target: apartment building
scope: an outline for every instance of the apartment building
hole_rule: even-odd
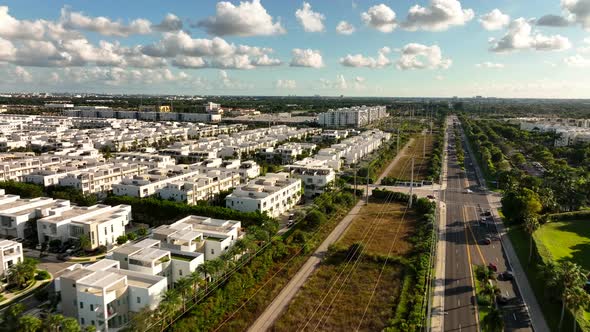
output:
[[[228,171],[237,172],[240,176],[242,182],[246,182],[250,179],[255,178],[259,176],[261,170],[259,165],[255,161],[249,160],[241,162],[239,159],[234,159],[224,160],[220,158],[211,158],[191,165],[191,168],[207,171],[212,170]]]
[[[176,163],[174,159],[169,156],[156,154],[136,152],[129,152],[125,153],[116,153],[113,159],[117,162],[133,164],[137,164],[145,166],[149,169],[165,168],[167,167],[174,166]]]
[[[290,173],[269,173],[265,176],[261,176],[235,189],[231,194],[226,197],[226,207],[236,210],[246,212],[259,211],[275,217],[289,210],[298,203],[301,197],[302,184],[300,179],[292,177]]]
[[[556,146],[567,146],[582,143],[586,143],[590,142],[590,120],[586,119],[549,118],[518,118],[516,119],[509,119],[508,122],[519,124],[521,130],[531,131],[552,132],[557,133],[554,144]]]
[[[303,185],[305,197],[312,198],[323,193],[335,181],[336,173],[331,167],[325,166],[322,161],[311,159],[308,159],[306,164],[298,165],[288,165],[285,167],[293,176],[301,179]]]
[[[57,239],[63,242],[78,239],[82,235],[88,236],[90,240],[90,249],[95,249],[100,246],[111,246],[116,243],[116,239],[120,236],[125,234],[125,228],[132,219],[131,212],[131,206],[125,205],[112,206],[98,204],[93,206],[85,207],[73,206],[67,209],[60,210],[47,217],[37,220],[38,242],[42,243]]]
[[[165,248],[162,247],[162,242],[158,239],[145,239],[136,243],[125,245],[112,251],[110,258],[119,261],[121,268],[142,273],[158,276],[162,276],[167,278],[168,285],[172,286],[179,280],[188,276],[196,270],[198,266],[204,262],[205,257],[204,253],[196,251],[181,250],[176,248],[184,248],[188,241],[192,240],[192,235],[187,233],[172,239],[173,243]],[[202,236],[200,240],[202,243]]]
[[[388,116],[385,106],[354,106],[356,107],[345,108],[341,108],[334,110],[328,110],[328,112],[319,114],[318,123],[324,127],[352,127],[356,128],[365,126],[378,120]]]
[[[35,157],[10,160],[0,162],[0,181],[16,181],[20,182],[24,181],[25,176],[29,174],[54,165],[58,165],[63,162],[62,158],[55,156],[46,156],[44,157]]]
[[[283,164],[287,164],[293,162],[299,158],[304,155],[310,155],[317,147],[317,145],[312,143],[297,143],[290,142],[279,145],[277,148],[271,147],[263,150],[259,153],[269,161],[278,160]]]
[[[165,187],[157,191],[158,196],[162,198],[177,201],[184,202],[190,205],[194,205],[201,201],[214,199],[220,192],[228,190],[239,185],[241,177],[239,173],[232,171],[211,170],[184,180],[167,183]]]
[[[151,310],[157,308],[168,285],[166,277],[122,269],[118,260],[104,259],[90,265],[84,266],[77,264],[72,267],[70,271],[63,274],[55,281],[55,290],[61,294],[60,308],[62,313],[66,316],[76,318],[83,329],[89,326],[94,326],[98,332],[115,331],[125,326],[132,318],[134,314],[147,307]]]
[[[216,258],[225,252],[239,239],[243,237],[241,229],[241,222],[232,220],[215,219],[207,217],[197,216],[191,215],[179,220],[172,224],[168,225],[162,225],[152,231],[152,239],[161,241],[161,247],[164,249],[174,250],[185,253],[190,252],[204,253],[204,260],[211,260]]]
[[[18,242],[10,240],[0,239],[0,276],[5,276],[9,269],[13,266],[23,261],[24,260],[23,255],[22,244]]]
[[[64,210],[70,208],[70,202],[66,200],[56,200],[51,198],[41,197],[29,199],[22,199],[17,195],[5,195],[3,190],[0,190],[0,235],[18,238],[26,238],[30,235],[31,231],[27,222],[42,218]]]
[[[84,194],[101,193],[112,191],[114,185],[119,184],[125,178],[131,177],[145,173],[148,168],[146,165],[121,163],[119,164],[106,164],[90,169],[81,171],[77,171],[69,173],[64,177],[59,179],[59,185],[73,187],[79,190]]]

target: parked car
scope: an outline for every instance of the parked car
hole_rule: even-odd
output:
[[[505,271],[501,273],[500,272],[499,276],[498,276],[500,280],[513,280],[514,278],[514,276],[512,272],[510,271]]]
[[[485,238],[481,240],[481,243],[487,245],[491,244],[492,241],[491,240],[489,237],[485,237]]]
[[[488,265],[488,269],[490,269],[492,271],[497,272],[497,266],[493,263],[490,262]]]
[[[15,238],[14,241],[21,243],[25,240],[22,238]]]
[[[292,227],[294,225],[294,221],[293,220],[289,220],[286,225],[288,228]]]
[[[496,298],[496,302],[501,305],[503,305],[508,304],[509,300],[507,297],[500,295],[499,294]]]
[[[66,253],[62,253],[58,255],[57,254],[57,259],[58,259],[62,261],[68,261],[70,258],[71,257],[70,254]]]

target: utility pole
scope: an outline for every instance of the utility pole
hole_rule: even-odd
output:
[[[366,186],[366,205],[368,205],[369,201],[369,176],[370,166],[367,166]]]
[[[423,135],[423,157],[425,160],[425,156],[426,140],[426,136],[424,132]]]
[[[414,169],[414,158],[412,158],[411,174],[410,191],[409,204],[409,208],[413,207],[412,206],[413,200],[413,189],[414,183],[413,185]]]
[[[356,197],[357,193],[357,166],[358,165],[354,164],[354,194]]]

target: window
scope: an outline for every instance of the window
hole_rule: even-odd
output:
[[[183,274],[183,272],[181,268],[179,271],[179,275],[182,276]]]
[[[91,325],[95,326],[93,325],[95,325],[95,321],[93,320],[91,320]]]
[[[104,229],[105,235],[108,235],[108,229],[105,227]]]
[[[84,325],[85,325],[85,321],[84,318],[81,318],[81,324]]]
[[[80,302],[80,309],[83,309],[84,307],[84,303],[82,302]]]
[[[90,304],[90,311],[94,311],[94,305],[92,304]],[[95,324],[93,323],[92,323],[93,325]]]
[[[213,256],[214,252],[214,249],[211,249],[211,253]]]
[[[111,225],[111,232],[114,232],[114,225]]]
[[[140,304],[141,302],[141,298],[139,297],[137,297],[137,303]]]

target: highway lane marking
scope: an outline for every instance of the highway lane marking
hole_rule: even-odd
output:
[[[467,227],[469,230],[471,234],[477,251],[482,261],[483,265],[486,265],[486,261],[481,251],[480,247],[472,230],[467,221],[466,223]],[[466,208],[464,206],[462,211],[465,219],[467,218],[465,217],[467,214],[465,211]]]
[[[471,257],[469,248],[467,230],[466,224],[464,221],[464,226],[465,240],[466,244],[465,246],[467,254],[468,262],[469,273],[469,277],[472,289],[472,294],[474,300],[476,298],[475,287],[473,276],[472,265]],[[476,310],[474,310],[475,321],[477,327],[477,331],[480,331],[478,313],[478,309],[477,302],[473,301]],[[462,215],[465,222],[465,218],[464,209],[462,210],[463,214]],[[459,331],[461,331],[461,326],[459,326]]]

